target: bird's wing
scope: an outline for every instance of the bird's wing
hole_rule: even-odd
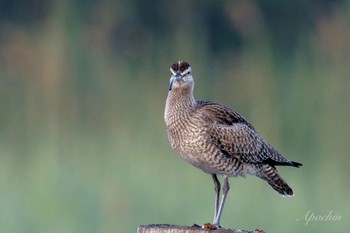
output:
[[[232,125],[235,123],[241,123],[246,124],[246,125],[254,130],[253,126],[246,120],[237,112],[221,104],[211,101],[204,101],[200,100],[202,101],[197,101],[197,114],[201,114],[205,117],[210,121],[221,124],[228,125]]]
[[[213,142],[227,157],[235,157],[244,162],[253,163],[267,163],[273,165],[289,165],[293,166],[294,165],[270,145],[263,140],[250,123],[245,120],[240,114],[233,110],[215,102],[198,101],[197,114],[200,114],[208,122],[209,132]]]

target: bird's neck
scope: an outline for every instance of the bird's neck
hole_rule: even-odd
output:
[[[196,102],[193,95],[193,91],[188,89],[174,89],[171,91],[169,91],[167,100],[167,104],[169,104],[175,106],[182,106],[180,107],[184,109],[182,110],[190,109],[194,108]]]
[[[169,91],[166,103],[165,112],[165,116],[166,122],[169,117],[179,114],[183,115],[187,115],[195,110],[196,102],[193,95],[193,91],[192,90],[184,89],[174,89],[170,91]]]

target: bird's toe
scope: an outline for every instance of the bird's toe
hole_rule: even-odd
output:
[[[214,230],[221,228],[221,226],[212,224],[210,223],[206,223],[202,225],[202,227],[203,229]]]

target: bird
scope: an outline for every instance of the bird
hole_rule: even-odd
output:
[[[190,64],[184,61],[177,61],[170,67],[171,77],[165,106],[164,117],[167,131],[167,135],[171,146],[185,161],[208,174],[212,177],[214,184],[215,196],[214,217],[212,225],[217,228],[220,228],[220,221],[228,192],[230,188],[228,178],[234,177],[250,175],[258,177],[267,182],[275,191],[284,196],[294,196],[292,188],[282,179],[275,166],[284,166],[299,167],[303,165],[297,162],[291,161],[286,158],[260,136],[254,127],[240,114],[236,111],[219,103],[212,101],[200,100],[196,100],[193,95],[194,85],[194,81]],[[223,175],[223,184],[222,189],[218,177]],[[220,201],[220,193],[222,190],[222,195]]]

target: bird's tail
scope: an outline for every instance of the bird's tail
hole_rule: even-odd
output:
[[[275,167],[266,164],[262,167],[260,175],[259,173],[258,176],[259,177],[264,180],[265,180],[270,184],[272,188],[282,195],[287,196],[292,196],[294,195],[293,191],[286,182],[282,179],[278,173],[278,172]]]

